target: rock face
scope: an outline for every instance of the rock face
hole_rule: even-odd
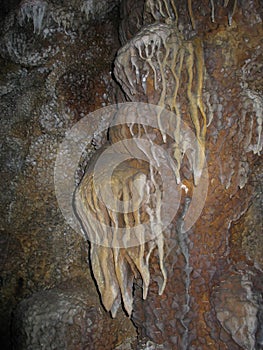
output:
[[[136,288],[133,318],[142,335],[167,349],[207,349],[212,348],[219,349],[254,349],[261,340],[256,339],[257,327],[261,327],[257,317],[259,312],[262,292],[253,282],[253,277],[260,275],[262,265],[248,254],[248,244],[241,255],[236,239],[239,235],[240,242],[251,235],[245,235],[243,223],[235,237],[231,234],[233,225],[248,209],[253,198],[253,192],[257,186],[253,178],[257,172],[257,158],[252,154],[258,154],[262,148],[262,89],[254,88],[262,78],[262,72],[252,79],[248,78],[250,69],[258,66],[262,52],[261,42],[262,24],[260,4],[256,2],[249,2],[237,8],[234,16],[229,8],[228,21],[226,11],[219,6],[211,7],[213,23],[203,16],[207,9],[207,4],[202,1],[199,9],[188,8],[194,32],[189,30],[180,16],[185,10],[178,1],[178,8],[172,7],[172,2],[160,1],[147,1],[146,12],[143,17],[148,23],[150,18],[154,18],[154,24],[143,27],[118,53],[115,73],[128,98],[134,101],[144,99],[150,102],[163,103],[166,108],[173,109],[178,116],[178,109],[182,118],[187,121],[192,112],[197,118],[191,118],[197,136],[200,129],[194,121],[199,119],[200,125],[207,124],[207,128],[204,143],[209,175],[209,187],[204,209],[194,227],[182,236],[180,225],[182,217],[179,212],[175,219],[172,235],[178,246],[170,252],[166,259],[167,277],[167,285],[162,296],[157,298],[157,288],[153,276],[147,300],[142,303],[140,289]],[[163,74],[173,67],[178,67],[175,57],[183,56],[182,51],[184,46],[189,49],[185,53],[185,69],[182,68],[181,83],[172,72]],[[177,32],[170,34],[173,51],[168,52],[166,39],[174,28],[174,22],[181,26],[184,36],[179,45]],[[204,103],[203,114],[199,93],[185,87],[190,82],[197,88],[202,80],[198,74],[203,74],[204,86],[200,90]],[[256,218],[257,214],[254,212],[255,232],[260,236],[263,228]],[[254,255],[262,251],[262,243],[260,237]],[[169,94],[177,89],[178,99],[171,99]],[[152,271],[155,271],[155,259],[151,259]],[[190,61],[193,69],[196,75],[189,73]],[[200,45],[195,44],[197,36],[201,41]],[[164,68],[167,61],[169,67],[162,70],[161,64]],[[193,113],[192,105],[199,110]],[[158,36],[158,31],[166,33]],[[204,72],[199,68],[204,64]],[[247,14],[251,14],[249,22]]]
[[[72,281],[70,283],[48,291],[43,291],[36,293],[31,297],[22,301],[16,310],[12,329],[13,335],[13,347],[16,349],[82,349],[103,349],[107,343],[108,348],[112,349],[131,333],[131,329],[126,321],[127,329],[123,324],[123,317],[117,317],[115,324],[110,317],[105,317],[105,312],[102,307],[98,304],[96,295],[91,295],[89,288],[83,288],[84,280]]]
[[[210,1],[210,12],[205,1],[197,9],[190,1],[185,9],[182,2],[148,0],[137,6],[128,1],[122,3],[126,20],[122,22],[120,29],[123,46],[116,55],[114,73],[125,94],[127,101],[153,103],[174,112],[175,121],[173,125],[174,144],[166,137],[166,123],[161,114],[156,116],[158,124],[154,139],[155,143],[169,149],[174,149],[173,156],[176,162],[176,177],[179,184],[187,185],[187,195],[182,197],[179,209],[163,245],[163,261],[166,285],[160,292],[160,282],[162,275],[158,266],[160,261],[159,247],[153,248],[150,255],[146,243],[137,253],[138,264],[130,247],[125,250],[114,247],[107,241],[107,247],[100,248],[92,245],[93,269],[105,305],[110,310],[120,293],[127,311],[131,314],[131,305],[126,300],[131,298],[134,269],[142,279],[141,288],[136,282],[132,317],[142,340],[137,348],[142,348],[148,339],[161,348],[170,349],[231,349],[253,349],[260,343],[257,339],[261,298],[260,291],[254,284],[254,279],[262,269],[256,260],[242,255],[231,233],[233,224],[247,211],[253,198],[254,182],[252,174],[258,173],[257,157],[262,149],[262,90],[257,81],[262,81],[262,72],[251,79],[248,72],[258,66],[262,52],[259,39],[262,33],[262,23],[259,3],[251,2],[238,6],[237,2],[225,2],[224,7]],[[103,213],[109,227],[118,227],[118,216],[99,204],[101,200],[91,180],[92,173],[87,173],[80,186],[80,195],[76,198],[83,208],[77,207],[81,219],[87,231],[95,232],[86,213],[97,205],[97,215]],[[188,231],[182,228],[199,179],[203,177],[204,166],[208,166],[209,184],[205,206],[197,222]],[[142,137],[146,138],[149,131],[143,128],[138,117],[137,130],[131,131],[132,122],[122,120],[122,126],[110,126],[109,133],[111,143],[126,139]],[[188,147],[180,146],[187,136],[180,129],[181,119],[192,127],[197,141],[193,157],[187,167],[186,158]],[[122,193],[131,179],[119,173],[119,178],[111,183],[113,190],[122,198],[126,197]],[[147,177],[148,170],[130,162],[127,168]],[[129,269],[120,270],[129,260],[126,253],[134,263],[128,263]],[[130,221],[124,219],[122,223],[130,231]],[[104,280],[116,282],[107,287]],[[260,233],[260,224],[256,223],[256,231]],[[251,13],[251,21],[247,21],[247,13]],[[145,148],[141,147],[146,155],[151,154]],[[141,206],[140,219],[145,210]],[[256,252],[263,250],[260,243]]]
[[[213,349],[254,349],[261,340],[257,340],[257,327],[261,327],[258,318],[262,290],[255,285],[253,277],[260,275],[262,265],[248,254],[248,245],[241,254],[236,238],[247,242],[243,224],[233,237],[232,225],[248,210],[257,186],[253,178],[258,171],[256,156],[262,148],[262,89],[254,88],[262,78],[262,72],[251,79],[248,72],[254,67],[258,67],[262,51],[261,43],[262,23],[260,4],[252,1],[235,8],[226,10],[211,3],[212,22],[203,15],[209,16],[207,3],[203,1],[197,9],[188,2],[189,17],[192,23],[192,31],[180,16],[186,10],[181,2],[163,1],[146,1],[144,17],[146,25],[118,52],[115,73],[129,100],[135,101],[142,100],[163,105],[188,122],[192,122],[197,137],[205,148],[209,177],[209,187],[204,209],[197,222],[188,232],[182,234],[180,225],[183,213],[177,215],[171,235],[175,241],[175,248],[166,256],[167,284],[161,297],[157,296],[157,287],[153,276],[146,301],[142,301],[140,288],[136,288],[133,318],[142,335],[167,349]],[[255,232],[258,237],[262,229],[254,211]],[[261,237],[253,255],[263,251]],[[152,259],[150,265],[154,275],[156,261]],[[184,34],[179,41],[178,26]],[[200,135],[200,124],[203,128],[203,140]],[[203,74],[204,86],[200,86],[202,79]],[[182,64],[182,75],[178,68]],[[169,52],[169,42],[173,43]],[[186,88],[189,83],[194,87]],[[188,174],[187,180],[193,181]],[[154,24],[149,23],[154,18]]]
[[[1,100],[0,104],[1,116],[1,229],[0,237],[1,245],[1,315],[1,349],[11,349],[11,344],[20,349],[40,349],[42,341],[46,348],[81,349],[98,349],[101,340],[108,342],[112,348],[135,334],[129,319],[123,315],[120,322],[114,322],[102,307],[92,278],[89,271],[88,246],[81,234],[74,231],[65,221],[58,207],[54,185],[54,167],[59,145],[68,129],[90,112],[105,105],[114,103],[114,89],[110,71],[114,55],[119,46],[117,33],[118,25],[115,2],[100,2],[104,9],[91,9],[87,20],[87,5],[94,2],[68,1],[23,1],[10,11],[1,22],[1,43],[0,47],[1,73],[0,84]],[[88,318],[106,327],[109,338],[88,333],[80,339],[80,334],[88,324]],[[87,146],[84,163],[102,142],[98,136],[94,135],[94,143]],[[11,314],[16,318],[14,332],[10,334]],[[70,309],[74,310],[77,321],[69,321],[70,315],[66,315]],[[59,344],[61,337],[60,330],[70,338]],[[16,305],[25,298],[19,308],[15,311]],[[67,284],[71,286],[70,290],[64,291]],[[57,317],[48,317],[57,311]],[[39,18],[33,14],[37,9]],[[102,14],[98,19],[96,10]],[[54,334],[52,327],[58,329]],[[85,5],[84,12],[80,8]],[[77,293],[82,296],[78,300]],[[90,328],[93,334],[95,328]],[[93,16],[97,19],[94,23]]]
[[[26,0],[2,3],[5,16],[1,22],[0,57],[2,71],[0,76],[2,149],[1,182],[1,302],[1,349],[130,349],[135,336],[135,330],[130,320],[119,307],[122,303],[137,329],[136,349],[262,349],[263,340],[262,181],[262,162],[260,158],[262,147],[263,84],[262,67],[262,1],[179,1],[172,0],[106,1],[77,0],[73,1]],[[169,225],[158,235],[140,245],[112,247],[107,236],[106,246],[89,243],[64,220],[57,203],[54,182],[54,168],[59,145],[72,125],[86,118],[92,125],[90,139],[76,170],[76,209],[88,237],[105,231],[100,227],[106,222],[112,228],[132,228],[139,222],[152,224],[152,233],[160,222],[154,216],[162,200],[156,193],[166,185],[171,188],[170,203],[178,202],[178,208]],[[94,166],[104,150],[125,147],[127,140],[135,140],[132,151],[139,150],[147,156],[142,160],[128,159],[116,168],[110,182],[103,182],[102,193],[110,187],[120,202],[130,199],[145,199],[143,208],[129,207],[129,215],[120,215],[102,205],[94,184]],[[154,123],[146,126],[141,118],[131,124],[128,111],[119,112],[120,123],[115,122],[117,117],[89,119],[89,113],[116,102],[150,103],[168,111],[169,119],[151,109],[148,115]],[[195,215],[197,189],[205,175],[208,188],[203,190],[204,205],[192,226],[187,223]],[[166,184],[159,176],[157,162],[152,168],[150,160],[159,158],[168,165],[164,180],[174,171],[175,185]],[[93,210],[101,225],[94,228],[87,219],[87,210]],[[154,143],[170,157],[165,158],[154,152]],[[101,305],[117,317],[113,320]],[[105,162],[101,177],[110,164]],[[141,139],[149,143],[139,145]]]

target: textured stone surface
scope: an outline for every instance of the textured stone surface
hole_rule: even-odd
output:
[[[222,326],[231,336],[235,342],[243,349],[254,349],[256,343],[255,336],[258,325],[257,312],[258,314],[258,301],[256,295],[253,295],[252,289],[253,285],[250,276],[242,272],[238,274],[236,273],[226,275],[221,277],[220,285],[215,287],[213,294],[214,298],[214,305],[216,313],[216,316]]]
[[[124,322],[121,314],[113,321],[109,315],[105,316],[105,312],[102,307],[98,303],[96,294],[91,294],[91,290],[94,286],[86,285],[84,289],[87,280],[82,281],[78,280],[48,291],[42,291],[35,294],[31,297],[22,301],[14,313],[14,321],[12,326],[13,342],[14,349],[47,349],[70,349],[74,350],[95,349],[104,349],[106,343],[109,350],[120,344],[127,335],[132,333],[131,329],[132,325]]]
[[[1,318],[0,322],[1,336],[1,348],[10,349],[11,344],[10,325],[12,311],[20,301],[31,296],[30,300],[21,304],[19,316],[31,331],[32,322],[27,318],[37,316],[39,320],[37,332],[41,332],[41,311],[47,324],[41,333],[47,345],[54,341],[50,327],[56,323],[56,319],[49,320],[48,310],[54,312],[60,300],[67,298],[65,308],[61,312],[66,314],[72,302],[72,307],[85,308],[83,299],[77,306],[75,287],[81,293],[93,300],[92,307],[99,312],[98,323],[107,324],[109,337],[112,347],[121,343],[121,339],[117,335],[120,323],[111,325],[111,319],[102,308],[93,280],[89,272],[88,253],[88,246],[81,235],[69,227],[59,210],[55,195],[54,182],[54,168],[58,147],[66,132],[79,120],[95,109],[114,102],[114,89],[110,73],[112,61],[118,46],[116,13],[109,14],[107,22],[100,18],[101,23],[89,23],[84,13],[79,10],[69,12],[69,5],[80,9],[80,2],[59,2],[48,2],[49,6],[57,5],[57,10],[61,17],[61,22],[45,18],[40,33],[34,33],[32,17],[19,25],[17,7],[10,12],[1,23],[1,47],[0,51],[1,71],[0,77],[1,143],[1,230],[0,234],[1,280]],[[89,144],[80,163],[80,169],[84,169],[87,160],[105,140],[98,135],[94,135],[94,142]],[[20,348],[37,348],[22,333],[16,332],[16,337],[21,337]],[[72,345],[68,339],[68,348],[74,349],[73,343],[79,344],[79,329],[74,337],[74,321],[71,330]],[[52,289],[66,281],[72,288],[65,293],[62,286],[59,293]],[[74,15],[76,22],[65,28],[68,15]],[[60,332],[59,327],[66,332],[68,320],[65,324],[57,323],[56,337]],[[131,330],[121,334],[124,338],[133,336],[135,331]],[[49,295],[53,298],[52,305],[45,307]],[[122,324],[130,325],[130,321],[123,315]],[[30,309],[30,302],[35,303],[36,310]],[[76,176],[76,182],[82,176],[81,171]],[[88,335],[85,339],[85,344],[92,340]],[[82,280],[81,285],[76,283],[78,279]],[[49,288],[51,292],[42,292]],[[75,295],[68,299],[70,293]],[[83,316],[84,308],[79,314]],[[99,334],[95,338],[99,341]]]
[[[261,65],[262,43],[262,15],[260,3],[256,1],[250,1],[236,7],[235,12],[231,7],[234,2],[225,8],[215,3],[215,22],[211,23],[211,3],[203,1],[198,5],[193,2],[192,9],[183,6],[183,2],[177,2],[178,19],[170,1],[147,1],[144,18],[149,25],[153,19],[163,23],[138,30],[133,39],[120,50],[117,59],[115,73],[129,100],[162,103],[169,108],[177,107],[169,103],[169,94],[174,84],[171,73],[166,76],[162,73],[170,69],[172,58],[182,50],[184,38],[193,40],[196,33],[201,40],[204,52],[205,78],[202,94],[207,118],[207,132],[205,145],[209,176],[209,188],[205,206],[201,215],[195,226],[182,236],[180,225],[182,212],[177,215],[170,235],[175,243],[165,260],[167,269],[167,284],[162,296],[158,296],[156,265],[158,261],[157,256],[150,261],[152,280],[147,299],[142,302],[141,287],[136,285],[133,318],[142,338],[146,337],[168,349],[254,349],[257,343],[256,334],[260,334],[261,325],[258,320],[261,300],[261,286],[257,287],[253,277],[247,285],[250,292],[242,284],[242,278],[249,278],[250,273],[262,279],[260,260],[262,253],[261,239],[262,223],[257,223],[257,216],[262,214],[257,203],[252,204],[254,190],[262,196],[261,186],[256,183],[259,179],[258,154],[262,146],[261,126],[262,122],[262,70],[255,68]],[[177,51],[165,56],[164,36],[169,37],[169,21],[177,22],[184,37],[179,45],[176,35],[170,34],[178,47]],[[187,75],[182,73],[177,96],[180,107],[180,114],[184,120],[191,123],[187,109],[189,107],[184,88],[189,82]],[[217,290],[220,296],[215,303],[211,297],[212,288],[219,283],[222,288]],[[231,268],[240,270],[239,261],[247,261],[235,278],[231,279]],[[253,236],[245,227],[250,217],[254,225]],[[234,309],[232,304],[218,301],[225,298],[233,300],[239,309]],[[229,283],[229,292],[225,292],[224,284],[227,276]],[[251,301],[244,293],[255,294]],[[218,323],[220,304],[223,310],[219,317],[222,320]],[[164,32],[158,42],[158,30]],[[252,237],[257,237],[257,247],[253,242]],[[250,208],[242,223],[242,216]],[[258,72],[251,76],[249,72],[254,70]],[[240,242],[243,246],[243,254],[240,250]],[[146,67],[152,59],[151,68]],[[236,230],[230,229],[237,223]],[[196,63],[198,54],[193,58]]]
[[[238,1],[207,1],[176,1],[170,0],[122,1],[119,14],[114,8],[120,1],[25,1],[3,1],[5,18],[1,23],[0,53],[1,137],[1,230],[0,234],[1,284],[1,348],[10,349],[11,341],[17,349],[57,348],[70,349],[113,349],[192,349],[263,349],[262,218],[262,159],[258,156],[262,145],[262,14],[262,0]],[[133,346],[135,333],[128,318],[120,313],[113,322],[102,307],[87,260],[88,247],[83,238],[66,224],[58,208],[54,192],[53,173],[58,145],[69,128],[93,110],[115,102],[116,97],[119,103],[126,100],[160,103],[180,114],[198,136],[199,126],[207,128],[202,141],[206,154],[209,177],[209,187],[205,207],[194,227],[186,233],[182,232],[183,218],[194,189],[194,177],[185,161],[181,160],[181,178],[190,190],[182,196],[180,208],[172,224],[165,233],[165,267],[167,271],[167,283],[162,296],[158,293],[161,274],[157,249],[153,250],[149,262],[151,279],[146,301],[142,297],[143,284],[139,276],[135,281],[132,319],[137,328],[138,340]],[[105,134],[95,136],[83,155],[76,177],[77,184],[93,154],[106,142]],[[112,142],[119,135],[130,137],[128,128],[112,128],[109,136]],[[122,46],[115,61],[115,79],[112,78],[112,63],[119,47],[117,25]],[[33,17],[34,8],[43,9],[43,19]],[[151,63],[146,54],[146,44],[151,46],[148,56],[153,53]],[[14,313],[12,340],[10,329],[12,309]],[[155,139],[158,144],[164,145],[160,132]],[[122,92],[116,88],[114,79],[118,80]],[[197,111],[199,125],[193,117]],[[191,74],[194,82],[189,84]]]

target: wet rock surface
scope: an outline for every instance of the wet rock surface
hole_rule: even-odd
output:
[[[262,0],[225,1],[225,6],[215,1],[186,2],[169,0],[122,1],[119,8],[119,1],[24,1],[3,2],[4,17],[1,23],[0,53],[1,169],[1,221],[0,225],[1,298],[0,307],[1,349],[16,349],[192,349],[263,349],[262,208],[262,161],[261,157],[263,101],[262,92]],[[198,164],[192,173],[182,158],[180,177],[189,190],[182,198],[178,213],[164,235],[164,265],[167,272],[166,288],[159,296],[159,284],[162,279],[157,248],[153,250],[149,263],[150,282],[146,301],[142,297],[143,284],[139,276],[135,278],[132,317],[139,338],[135,342],[135,328],[127,316],[119,310],[116,320],[111,319],[102,306],[88,259],[88,243],[66,223],[58,207],[54,186],[54,166],[59,145],[67,131],[77,122],[98,108],[126,100],[159,104],[180,114],[200,139],[206,156],[209,179],[209,186],[204,208],[196,224],[187,232],[182,232],[183,218],[195,187],[194,173],[198,173]],[[76,179],[78,184],[90,159],[106,141],[107,134],[95,134],[84,152]],[[112,128],[110,137],[114,140],[119,134],[127,136],[128,128]],[[161,133],[156,136],[157,144],[164,145]],[[102,129],[107,130],[111,123],[106,121]],[[191,75],[194,81],[188,88]],[[197,112],[199,125],[194,117]]]
[[[248,72],[259,64],[262,50],[262,21],[260,3],[251,1],[236,7],[235,15],[230,24],[231,10],[215,5],[216,15],[214,23],[202,16],[211,14],[206,3],[202,2],[198,10],[193,3],[192,30],[183,24],[185,19],[177,18],[170,2],[147,1],[145,19],[148,23],[154,20],[160,22],[159,27],[155,23],[136,33],[133,39],[120,50],[115,73],[128,97],[133,101],[145,100],[151,102],[163,103],[168,108],[173,108],[177,111],[168,98],[175,81],[172,74],[164,75],[171,66],[171,60],[183,50],[185,39],[193,41],[193,50],[187,45],[188,55],[195,50],[194,38],[196,33],[201,40],[204,52],[205,78],[202,94],[207,121],[206,139],[205,145],[209,177],[209,187],[204,209],[195,225],[187,232],[183,234],[180,227],[182,212],[177,214],[170,237],[175,243],[173,248],[166,257],[165,262],[167,269],[167,285],[162,296],[158,295],[157,281],[159,277],[157,272],[158,257],[152,258],[150,265],[152,280],[146,301],[142,301],[141,286],[136,286],[133,318],[142,338],[148,338],[166,349],[254,349],[258,343],[257,336],[261,327],[260,314],[262,288],[255,285],[255,280],[250,276],[258,276],[262,281],[262,267],[259,263],[261,252],[262,221],[257,219],[261,212],[259,200],[254,201],[256,194],[261,193],[258,167],[260,162],[258,155],[262,146],[261,126],[262,120],[262,89],[256,88],[262,80],[262,72],[251,79]],[[179,82],[178,101],[183,119],[189,122],[187,110],[190,101],[185,100],[184,87],[189,83],[189,79],[182,69],[181,79],[183,83]],[[178,34],[166,23],[178,21],[183,28],[184,38],[178,39]],[[174,44],[173,48],[178,44],[178,49],[171,53],[168,39],[164,39],[165,35]],[[193,58],[192,65],[200,66],[198,52]],[[244,227],[250,219],[253,223],[253,233]],[[182,14],[186,9],[178,1],[177,13]],[[184,172],[180,173],[191,183],[193,179]],[[252,241],[254,236],[258,243],[256,248]],[[158,30],[165,32],[158,39]],[[213,289],[218,297],[212,297]],[[167,69],[164,62],[170,62]],[[151,61],[151,69],[146,68]],[[189,67],[186,59],[186,72]],[[238,265],[243,262],[242,268]]]

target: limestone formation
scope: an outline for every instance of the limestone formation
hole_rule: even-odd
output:
[[[0,324],[1,348],[6,349],[114,349],[119,350],[144,349],[261,350],[263,345],[262,172],[262,118],[263,112],[262,77],[262,0],[187,0],[22,0],[2,0],[1,4],[0,41],[1,180],[1,227]],[[74,125],[83,120],[89,120],[91,130],[71,178],[72,192],[69,201],[71,210],[75,209],[83,229],[75,232],[60,212],[54,184],[54,171],[59,145]],[[112,115],[89,114],[109,105],[114,105]],[[170,208],[176,209],[164,226],[162,214],[170,213]],[[72,165],[65,162],[65,173]]]

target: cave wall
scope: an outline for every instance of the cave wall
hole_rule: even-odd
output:
[[[141,288],[136,286],[133,319],[139,330],[142,339],[150,339],[157,347],[171,349],[251,349],[262,347],[261,333],[262,323],[261,315],[262,295],[261,283],[262,279],[261,261],[262,249],[262,213],[260,196],[262,164],[258,156],[262,147],[261,125],[262,119],[262,78],[262,4],[256,1],[246,2],[194,2],[146,1],[143,18],[144,24],[134,29],[133,37],[118,53],[115,73],[129,100],[161,104],[177,113],[176,106],[172,105],[169,93],[177,81],[172,82],[172,72],[164,74],[171,69],[171,57],[180,56],[180,50],[185,50],[187,58],[198,49],[196,40],[200,39],[201,45],[191,62],[192,66],[196,65],[191,76],[187,59],[182,69],[178,90],[172,102],[178,97],[182,119],[189,121],[191,99],[197,97],[196,103],[200,110],[198,118],[202,119],[203,115],[195,88],[198,83],[198,65],[205,64],[204,85],[200,88],[204,104],[204,111],[207,118],[205,142],[205,149],[209,178],[209,186],[204,208],[197,222],[187,233],[182,233],[181,226],[185,213],[179,211],[176,217],[168,239],[174,247],[166,256],[167,284],[162,295],[158,297],[158,282],[160,278],[157,252],[149,265],[152,279],[146,300],[142,301]],[[183,183],[194,189],[194,178],[182,169]],[[188,86],[191,77],[197,84],[191,88],[189,100],[185,98],[189,93]],[[141,17],[132,14],[130,20],[140,24]],[[157,79],[154,69],[146,70],[149,60],[157,72]],[[246,223],[253,217],[251,229],[245,229]],[[175,22],[178,28],[173,35],[169,33]],[[130,36],[129,28],[123,25],[122,30]],[[178,39],[178,34],[183,34],[183,39]],[[156,80],[160,83],[157,89],[155,85]],[[204,61],[200,59],[203,49]],[[193,198],[193,193],[188,193],[189,198]],[[191,117],[193,125],[197,130],[195,122]],[[176,4],[176,10],[171,4]]]
[[[112,61],[119,46],[118,35],[118,2],[102,2],[93,9],[82,8],[85,2],[58,1],[48,2],[41,25],[38,18],[34,27],[30,2],[24,1],[11,9],[1,22],[1,81],[0,85],[1,97],[1,283],[1,348],[34,349],[69,349],[100,348],[106,341],[112,349],[125,339],[135,334],[130,321],[120,313],[117,320],[112,321],[101,305],[89,268],[87,242],[66,223],[58,206],[54,185],[54,167],[59,145],[68,129],[89,112],[115,102],[114,89],[111,74]],[[29,18],[21,19],[21,10],[28,5]],[[96,149],[91,143],[86,151],[87,159]],[[36,1],[36,5],[41,9],[46,2]],[[16,307],[21,300],[25,300],[16,312]],[[12,317],[16,319],[11,326]],[[96,333],[99,326],[101,331]],[[25,330],[19,335],[21,329]]]
[[[0,45],[1,73],[0,77],[2,158],[1,175],[1,342],[6,349],[115,349],[130,349],[135,337],[135,328],[120,307],[114,321],[105,310],[95,283],[96,271],[91,269],[92,263],[88,261],[89,246],[82,235],[72,229],[61,213],[56,199],[53,175],[58,148],[66,133],[71,127],[97,109],[119,102],[143,102],[161,105],[180,114],[196,135],[198,127],[192,122],[190,94],[193,100],[201,94],[206,121],[202,123],[200,106],[198,112],[199,122],[205,131],[201,145],[205,151],[209,180],[208,192],[203,210],[196,223],[186,233],[182,232],[182,224],[187,206],[196,186],[194,176],[182,161],[180,174],[182,182],[190,190],[182,196],[179,210],[165,234],[164,266],[167,272],[167,280],[163,293],[159,295],[159,282],[161,278],[159,245],[153,250],[149,263],[149,284],[146,301],[142,297],[142,274],[135,277],[131,318],[137,330],[136,349],[261,349],[263,345],[262,276],[262,162],[259,154],[262,147],[262,2],[258,0],[242,1],[146,1],[74,1],[25,1],[3,4]],[[107,135],[94,133],[93,140],[85,150],[76,179],[78,185],[91,158],[106,141]],[[155,53],[162,61],[154,60],[147,72],[139,49],[151,44],[151,34],[160,33],[162,43]],[[110,130],[110,142],[114,143],[127,134],[127,128],[120,130],[99,117],[91,121],[96,129]],[[176,99],[181,109],[170,102],[176,83],[172,78],[171,64],[178,61],[182,49],[185,53]],[[131,164],[130,167],[147,173],[144,166]],[[162,66],[167,46],[170,51],[166,64]],[[160,132],[156,139],[159,144],[164,145]],[[188,89],[191,71],[193,75],[192,88]],[[153,84],[156,77],[163,84]],[[136,250],[130,253],[136,261]],[[38,9],[38,16],[33,14],[33,9]],[[200,65],[203,79],[200,83]],[[189,69],[191,56],[194,61]]]

